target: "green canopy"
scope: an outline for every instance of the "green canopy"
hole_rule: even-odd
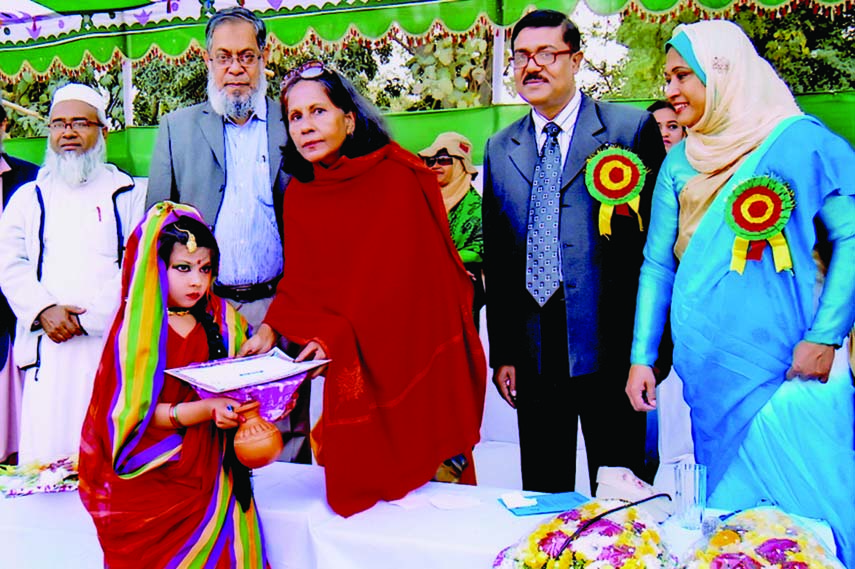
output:
[[[337,42],[349,37],[378,40],[398,31],[416,38],[428,38],[448,32],[465,32],[477,27],[504,28],[517,20],[524,11],[535,4],[534,0],[299,0],[245,0],[241,1],[187,0],[4,0],[0,13],[0,76],[10,80],[26,69],[44,75],[54,66],[66,69],[76,69],[83,65],[99,67],[111,64],[122,58],[141,59],[155,46],[167,56],[181,56],[196,42],[203,45],[204,26],[210,14],[228,5],[240,4],[264,17],[274,39],[290,47],[306,42]],[[730,13],[739,6],[752,4],[775,15],[805,0],[584,0],[593,11],[600,14],[638,12],[653,18],[663,18],[687,8],[703,11],[711,17]],[[579,0],[537,0],[537,7],[572,12]],[[808,0],[820,12],[840,11],[852,0]]]

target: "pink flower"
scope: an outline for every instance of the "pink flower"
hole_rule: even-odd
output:
[[[576,521],[581,519],[581,516],[578,510],[574,509],[563,513],[558,516],[558,517],[562,522],[567,523],[571,521]]]
[[[557,558],[562,547],[565,541],[569,536],[561,531],[553,531],[548,534],[538,542],[538,548],[552,558]]]
[[[497,556],[492,565],[493,569],[501,567],[505,559],[509,555],[509,551],[512,549],[512,545],[502,550]]]
[[[761,565],[751,557],[743,553],[727,553],[716,556],[710,564],[710,569],[760,569]]]
[[[611,545],[602,549],[596,560],[607,561],[615,567],[622,567],[626,561],[632,557],[634,553],[634,548],[626,545]]]
[[[587,535],[595,532],[601,535],[610,537],[620,535],[623,531],[622,525],[620,525],[607,519],[603,518],[594,522],[579,534],[582,535]]]
[[[755,549],[755,552],[771,563],[776,564],[782,564],[788,557],[787,552],[799,552],[800,548],[797,542],[791,539],[772,538],[766,541]]]
[[[790,561],[786,561],[781,564],[781,569],[809,569],[809,565],[807,563],[801,562]]]

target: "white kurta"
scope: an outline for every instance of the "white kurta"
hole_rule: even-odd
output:
[[[80,439],[80,431],[89,402],[95,373],[101,356],[104,328],[118,305],[120,290],[120,270],[118,260],[118,235],[112,195],[117,189],[117,179],[114,172],[102,167],[90,182],[78,187],[70,187],[55,178],[39,179],[45,210],[42,276],[39,284],[59,305],[76,305],[88,311],[79,318],[88,335],[74,337],[66,342],[54,343],[45,334],[41,337],[38,352],[39,365],[26,370],[20,431],[19,462],[25,464],[35,461],[47,462],[77,453]],[[126,235],[131,228],[123,228]]]

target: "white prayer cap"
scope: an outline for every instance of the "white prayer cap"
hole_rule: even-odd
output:
[[[102,125],[107,126],[106,113],[106,104],[103,97],[94,89],[86,85],[74,83],[69,83],[55,90],[51,106],[51,114],[54,107],[57,103],[70,100],[81,101],[95,108],[99,121]]]

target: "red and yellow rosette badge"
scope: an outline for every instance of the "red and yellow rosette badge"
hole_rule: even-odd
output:
[[[640,158],[631,151],[616,147],[606,147],[593,154],[587,161],[585,177],[586,186],[591,196],[601,203],[599,214],[599,234],[607,237],[611,236],[611,219],[614,211],[620,214],[628,208],[635,212],[639,223],[639,230],[643,232],[643,225],[639,210],[640,195],[647,175],[647,170]]]
[[[786,239],[782,231],[788,220],[795,205],[793,192],[787,185],[768,176],[758,176],[745,180],[736,186],[727,201],[727,222],[736,234],[732,251],[732,257],[730,269],[742,274],[747,260],[760,260],[766,241],[771,245],[776,271],[792,269],[792,261]]]

